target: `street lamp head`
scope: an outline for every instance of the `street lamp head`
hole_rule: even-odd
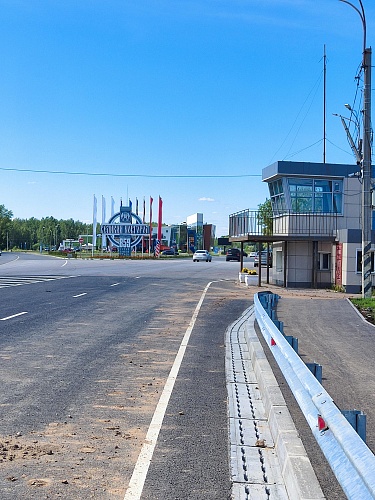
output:
[[[344,104],[345,108],[346,108],[350,111],[353,111],[350,105],[351,104]]]

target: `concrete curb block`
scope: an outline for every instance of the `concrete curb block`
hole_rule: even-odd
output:
[[[299,436],[273,372],[267,360],[263,349],[254,328],[255,317],[253,317],[246,322],[245,334],[250,356],[261,394],[272,437],[274,441],[276,451],[282,470],[282,474],[288,494],[290,498],[302,500],[320,500],[325,498],[322,491],[303,444]]]
[[[359,317],[360,317],[362,321],[366,323],[372,327],[375,328],[375,325],[367,320],[366,319],[356,307],[351,301],[349,298],[344,299],[347,301],[354,310]]]

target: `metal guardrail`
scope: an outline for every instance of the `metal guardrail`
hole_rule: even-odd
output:
[[[375,498],[375,456],[359,436],[334,403],[332,399],[277,328],[261,303],[267,295],[275,295],[268,292],[261,292],[254,295],[255,313],[262,334],[269,346],[318,443],[344,492],[350,500],[369,500]],[[278,296],[274,296],[267,301],[276,303]]]

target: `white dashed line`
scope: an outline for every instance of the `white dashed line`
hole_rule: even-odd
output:
[[[8,320],[22,315],[27,314],[27,312],[22,312],[6,317],[0,319],[2,321]]]

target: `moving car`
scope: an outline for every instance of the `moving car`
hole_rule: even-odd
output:
[[[231,248],[227,250],[226,255],[226,261],[230,261],[232,260],[240,262],[241,253],[239,249],[235,248]]]
[[[211,262],[212,258],[208,251],[206,250],[197,250],[193,255],[193,262],[197,262],[201,260],[208,262]]]
[[[231,248],[227,250],[226,255],[226,261],[234,260],[239,261],[240,261],[240,259],[241,251],[237,248]],[[244,257],[248,257],[248,255],[243,249],[242,251],[242,256]]]
[[[268,255],[268,267],[272,268],[272,252],[262,251],[261,254],[261,265],[265,267],[267,266],[267,253]],[[257,254],[255,258],[254,256],[254,267],[259,267],[259,257]]]

